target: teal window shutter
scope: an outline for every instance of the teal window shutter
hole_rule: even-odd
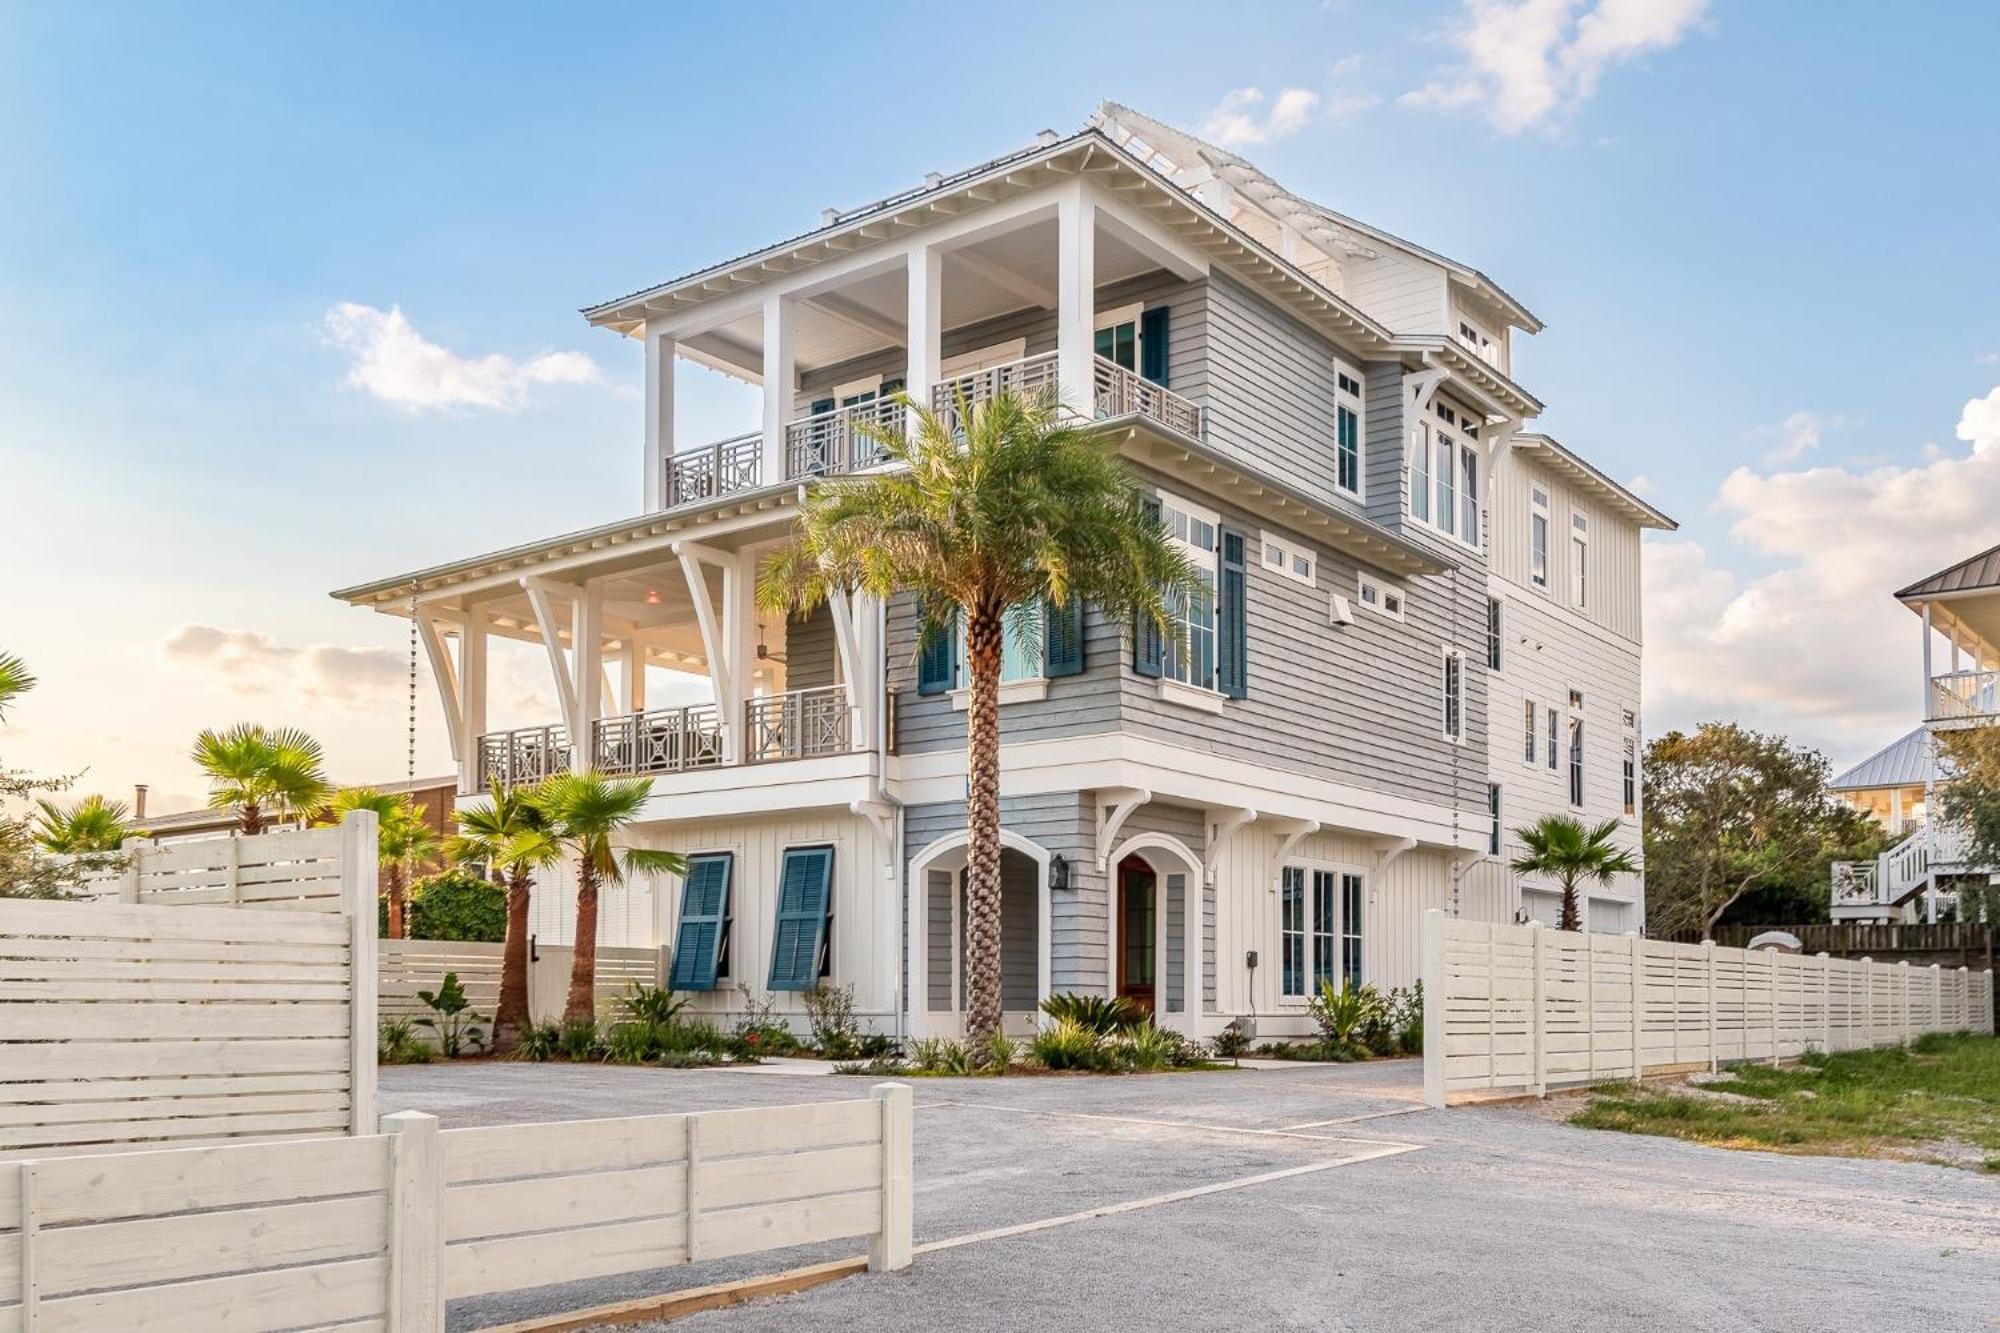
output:
[[[727,947],[733,853],[714,853],[691,856],[682,887],[680,916],[668,985],[672,991],[707,991],[715,988]]]
[[[927,622],[920,622],[922,636],[918,657],[918,691],[922,696],[948,693],[956,684],[956,652],[957,636],[955,626],[937,627]]]
[[[825,968],[830,920],[830,891],[834,849],[830,846],[786,848],[783,858],[778,891],[777,913],[768,989],[775,991],[803,991],[815,988]]]
[[[1242,534],[1223,529],[1220,543],[1218,610],[1219,637],[1217,670],[1219,691],[1227,697],[1239,699],[1247,697],[1247,656],[1245,602],[1246,584],[1245,556],[1246,540]]]
[[[1050,678],[1080,674],[1084,667],[1084,605],[1081,596],[1073,596],[1067,604],[1059,605],[1046,598],[1044,602],[1044,675]]]
[[[813,400],[810,406],[810,413],[816,416],[834,411],[835,401],[832,397]]]
[[[1164,640],[1159,627],[1149,615],[1142,612],[1135,615],[1133,628],[1135,673],[1143,676],[1156,677],[1162,676],[1164,656]],[[1161,504],[1157,496],[1141,496],[1141,508],[1147,519],[1156,526],[1162,522]]]
[[[1140,322],[1141,362],[1140,369],[1141,378],[1162,386],[1168,385],[1168,330],[1169,308],[1164,305],[1142,311]]]

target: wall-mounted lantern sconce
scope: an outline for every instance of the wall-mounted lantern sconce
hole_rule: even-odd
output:
[[[1067,891],[1071,888],[1070,875],[1070,864],[1064,856],[1058,853],[1052,857],[1048,867],[1049,888],[1053,891]]]

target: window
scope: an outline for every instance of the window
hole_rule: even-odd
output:
[[[1628,817],[1636,815],[1637,797],[1637,765],[1635,740],[1628,736],[1623,742],[1622,777],[1622,813]]]
[[[1503,613],[1501,600],[1489,597],[1487,610],[1486,643],[1487,664],[1490,670],[1498,672],[1502,669],[1502,629]]]
[[[1441,401],[1434,406],[1434,418],[1412,434],[1410,510],[1412,518],[1475,548],[1481,547],[1479,434],[1480,424],[1478,417]]]
[[[1531,766],[1536,762],[1538,755],[1538,743],[1537,724],[1538,706],[1533,700],[1524,700],[1525,727],[1524,732],[1524,761]]]
[[[1569,771],[1568,775],[1569,801],[1572,806],[1581,807],[1584,802],[1584,720],[1579,716],[1572,716],[1569,723]]]
[[[1371,575],[1360,573],[1357,577],[1357,600],[1365,607],[1396,620],[1403,620],[1405,603],[1402,590],[1395,585],[1384,582]]]
[[[1559,771],[1559,712],[1553,706],[1546,709],[1546,766],[1549,771]]]
[[[1317,561],[1315,553],[1295,543],[1289,538],[1266,530],[1260,535],[1264,566],[1267,570],[1310,586],[1315,586]]]
[[[1431,516],[1430,485],[1430,472],[1428,458],[1428,447],[1423,428],[1419,426],[1411,431],[1409,454],[1411,460],[1409,496],[1410,512],[1414,521],[1429,524]]]
[[[1530,568],[1532,584],[1539,588],[1547,589],[1549,577],[1548,569],[1550,524],[1549,516],[1550,504],[1548,492],[1539,487],[1532,487],[1531,492],[1531,555]]]
[[[1335,368],[1336,392],[1336,485],[1340,490],[1356,496],[1361,495],[1361,449],[1359,435],[1363,414],[1363,394],[1360,375],[1337,361]]]
[[[1464,686],[1462,665],[1463,657],[1459,650],[1447,647],[1442,654],[1442,737],[1455,744],[1463,741]]]
[[[1496,784],[1488,784],[1488,805],[1490,818],[1488,848],[1489,855],[1497,856],[1501,853],[1502,839],[1502,788]]]
[[[1191,595],[1169,597],[1168,615],[1180,625],[1172,643],[1142,616],[1135,627],[1134,668],[1137,672],[1235,698],[1247,697],[1247,660],[1245,599],[1247,538],[1237,531],[1221,529],[1218,514],[1163,492],[1149,499],[1167,536],[1190,560],[1197,585]]]
[[[1044,628],[1039,622],[1044,613],[1042,601],[1034,600],[1012,605],[1005,613],[1002,646],[1002,683],[1039,678],[1044,675]],[[970,688],[969,665],[964,616],[960,615],[957,622],[955,652],[957,671],[955,688]]]
[[[1141,307],[1135,304],[1100,313],[1096,317],[1094,348],[1096,355],[1136,373],[1140,363],[1140,323]]]
[[[691,855],[681,888],[681,906],[669,979],[669,989],[681,991],[712,990],[729,972],[730,891],[734,854],[723,852]]]
[[[1340,876],[1342,897],[1341,940],[1342,968],[1342,985],[1362,986],[1363,982],[1363,924],[1362,915],[1363,877],[1357,874],[1344,873]]]
[[[1492,338],[1476,326],[1462,318],[1459,324],[1459,339],[1477,353],[1482,360],[1492,365],[1498,366],[1498,351]]]
[[[834,850],[830,845],[786,848],[782,858],[768,990],[802,991],[811,989],[830,973],[830,939],[832,920],[831,879]]]
[[[1572,514],[1572,558],[1571,585],[1573,606],[1579,609],[1587,608],[1588,579],[1587,575],[1588,553],[1588,520],[1584,514]]]
[[[1288,998],[1305,999],[1317,994],[1323,982],[1341,985],[1345,980],[1360,985],[1361,951],[1361,875],[1287,864],[1281,871],[1281,994]]]

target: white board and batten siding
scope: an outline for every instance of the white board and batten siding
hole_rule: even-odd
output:
[[[906,1085],[880,1085],[868,1099],[753,1110],[443,1131],[427,1114],[401,1113],[384,1119],[385,1134],[0,1163],[0,1333],[108,1333],[142,1327],[156,1333],[251,1333],[312,1327],[442,1333],[447,1301],[850,1237],[868,1237],[871,1269],[906,1267],[912,1257],[912,1099]]]
[[[1425,918],[1425,1094],[1432,1106],[1468,1096],[1540,1094],[1553,1087],[1714,1068],[1734,1061],[1782,1062],[1812,1051],[1835,1052],[1907,1043],[1928,1032],[1991,1031],[1992,973],[1695,945],[1617,936],[1455,920],[1430,912]]]
[[[152,880],[139,879],[139,901],[0,901],[0,1156],[17,1156],[370,1132],[374,1123],[376,818],[363,812],[338,827],[241,839],[239,868],[259,868],[238,906],[213,895],[218,886],[162,888],[148,901]],[[330,867],[337,869],[340,898],[322,892]],[[301,868],[296,893],[281,878],[286,865]]]

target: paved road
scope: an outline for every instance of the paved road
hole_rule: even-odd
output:
[[[1417,1066],[1407,1063],[1097,1079],[917,1080],[917,1231],[919,1246],[1112,1204],[1250,1180],[1209,1194],[926,1253],[903,1275],[854,1277],[799,1296],[676,1322],[676,1333],[874,1329],[1075,1329],[1600,1330],[1993,1330],[2000,1322],[2000,1181],[1966,1172],[1914,1165],[1722,1152],[1681,1143],[1579,1130],[1509,1107],[1416,1110]],[[858,1095],[866,1081],[747,1073],[487,1065],[384,1070],[384,1109],[430,1109],[451,1125],[778,1104]],[[639,1296],[854,1252],[851,1242],[453,1306],[455,1328]]]

